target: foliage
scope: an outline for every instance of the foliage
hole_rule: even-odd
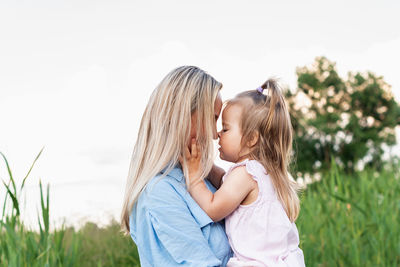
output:
[[[331,170],[321,180],[309,186],[303,193],[301,200],[301,210],[300,215],[296,223],[300,232],[301,247],[304,252],[307,266],[400,266],[400,229],[397,225],[400,211],[400,185],[399,181],[400,175],[398,168],[384,169],[379,173],[372,169],[367,169],[361,172],[356,173],[355,177],[339,172],[334,163]]]
[[[6,166],[9,177],[8,183],[3,182],[6,193],[3,205],[2,216],[0,223],[0,266],[77,266],[78,253],[79,243],[74,233],[66,236],[66,232],[63,227],[50,234],[49,215],[49,186],[44,194],[42,185],[39,181],[41,208],[41,213],[38,218],[38,222],[40,230],[38,233],[27,230],[22,223],[20,217],[21,213],[20,206],[20,196],[24,188],[25,182],[29,175],[33,167],[43,150],[43,148],[34,161],[22,182],[21,186],[17,187],[9,164],[4,154],[0,152]],[[8,199],[11,199],[11,205],[8,205]]]
[[[297,69],[298,81],[298,90],[293,93],[289,91],[286,95],[290,108],[295,135],[295,148],[297,169],[301,173],[307,172],[312,173],[316,171],[329,169],[332,157],[336,158],[338,164],[348,172],[353,172],[358,164],[365,165],[379,169],[382,165],[383,144],[391,146],[396,143],[395,127],[400,124],[400,108],[390,91],[390,87],[383,79],[370,72],[366,73],[349,73],[346,81],[338,75],[335,64],[324,57],[318,57],[312,66],[306,66]]]
[[[322,176],[321,181],[310,185],[302,192],[300,216],[296,222],[300,235],[300,246],[304,253],[307,266],[400,266],[400,229],[398,223],[400,208],[400,177],[398,162],[387,166],[380,172],[370,169],[350,175],[340,172],[333,161],[331,170]],[[140,266],[137,250],[130,237],[122,235],[119,224],[115,221],[103,229],[92,223],[88,223],[78,230],[64,227],[53,231],[49,231],[49,217],[50,211],[49,190],[47,186],[46,195],[41,189],[41,215],[38,221],[41,230],[37,232],[27,230],[22,223],[17,212],[19,190],[14,191],[14,181],[11,170],[3,154],[10,178],[9,183],[3,183],[10,194],[8,198],[18,200],[11,203],[11,209],[3,212],[0,228],[0,266]]]
[[[84,227],[79,230],[78,234],[82,241],[80,260],[82,267],[89,266],[140,266],[139,257],[136,247],[130,236],[124,236],[121,231],[120,224],[114,221],[111,224],[104,228],[100,228],[95,224],[90,222],[86,223]]]
[[[50,229],[50,215],[49,186],[46,187],[46,192],[44,192],[41,182],[39,182],[40,193],[41,213],[38,218],[39,232],[28,230],[21,221],[21,217],[20,201],[19,197],[23,191],[25,183],[32,169],[44,149],[42,149],[34,161],[22,182],[21,186],[17,186],[7,159],[3,153],[0,153],[4,160],[9,177],[8,183],[3,181],[4,188],[7,192],[3,204],[2,217],[0,223],[0,266],[67,266],[140,266],[138,252],[131,239],[123,235],[120,231],[120,227],[115,221],[106,228],[98,228],[94,223],[88,223],[81,229],[77,231],[73,228],[62,227],[51,232]]]

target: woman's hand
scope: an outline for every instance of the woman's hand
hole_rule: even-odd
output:
[[[186,147],[185,152],[186,166],[188,169],[188,173],[189,171],[188,177],[186,177],[186,184],[190,187],[191,187],[202,181],[201,176],[202,171],[201,168],[201,151],[197,144],[196,140],[193,138],[191,141],[191,148],[190,152],[188,147]],[[184,165],[183,157],[179,159],[179,160],[182,166]]]

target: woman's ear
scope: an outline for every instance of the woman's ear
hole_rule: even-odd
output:
[[[254,131],[252,134],[250,139],[247,143],[248,147],[250,148],[254,146],[258,141],[259,137],[259,133],[258,131]]]

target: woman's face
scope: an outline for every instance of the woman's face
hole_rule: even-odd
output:
[[[218,136],[217,131],[217,121],[220,115],[222,107],[222,99],[220,95],[220,93],[218,93],[217,97],[214,103],[214,117],[215,123],[214,121],[213,138],[216,139],[217,139]],[[188,145],[190,144],[191,140],[191,139],[196,138],[197,132],[197,111],[195,111],[191,116],[191,127],[190,138],[188,141]]]

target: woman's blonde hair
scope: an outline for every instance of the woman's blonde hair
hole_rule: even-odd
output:
[[[296,182],[289,178],[288,168],[291,158],[293,132],[290,117],[285,99],[277,82],[273,79],[269,79],[257,90],[252,90],[241,93],[231,100],[228,101],[226,107],[237,104],[241,105],[242,111],[241,118],[242,146],[250,146],[250,153],[245,156],[258,161],[263,165],[270,176],[278,196],[291,222],[293,222],[297,219],[300,208],[299,199],[297,195],[299,188]],[[267,94],[261,93],[266,90]]]
[[[139,196],[150,180],[163,170],[163,176],[167,175],[179,162],[179,158],[184,152],[190,138],[191,123],[191,115],[197,111],[197,140],[202,152],[202,178],[206,177],[212,168],[214,157],[213,140],[215,129],[214,104],[222,85],[206,72],[195,66],[182,66],[171,71],[154,90],[144,112],[141,122],[129,169],[121,217],[121,225],[125,233],[129,233],[129,217],[133,207]],[[188,171],[185,167],[183,173],[187,177]]]

